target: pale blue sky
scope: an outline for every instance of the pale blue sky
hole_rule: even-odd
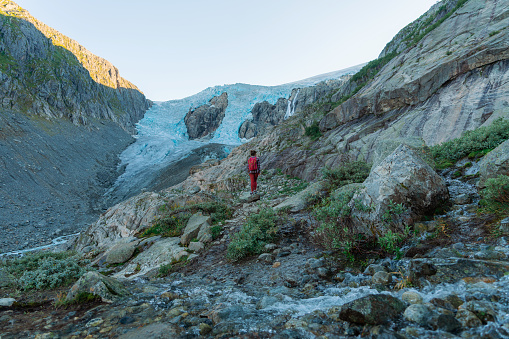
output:
[[[398,31],[428,10],[436,0],[269,0],[248,1],[236,0],[165,0],[43,0],[14,0],[35,17],[80,43],[92,52],[110,61],[119,69],[122,76],[135,84],[152,100],[165,100],[182,98],[196,93],[210,86],[242,82],[260,85],[278,85],[345,68],[375,59],[384,47]]]

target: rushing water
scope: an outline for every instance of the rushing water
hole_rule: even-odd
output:
[[[9,252],[1,253],[0,252],[0,257],[5,256],[21,256],[27,253],[33,252],[36,251],[42,251],[51,249],[57,246],[65,244],[71,238],[72,238],[80,233],[76,233],[76,234],[67,235],[58,237],[52,240],[51,244],[36,247],[23,250],[18,250]]]
[[[407,291],[417,291],[423,298],[423,302],[428,303],[437,298],[442,299],[454,294],[464,301],[487,301],[495,315],[495,320],[478,327],[465,329],[462,336],[477,338],[485,337],[508,338],[509,322],[509,276],[492,283],[479,282],[471,285],[462,281],[452,284],[431,285],[420,289],[410,288],[380,292],[369,286],[349,287],[344,283],[318,285],[310,296],[304,296],[299,288],[273,287],[260,288],[227,284],[206,284],[184,278],[169,284],[160,285],[160,292],[166,291],[187,296],[183,299],[178,299],[170,303],[158,297],[153,297],[149,302],[157,308],[165,309],[182,306],[190,310],[210,305],[220,313],[221,323],[215,326],[223,326],[241,333],[251,333],[255,332],[276,333],[281,321],[286,322],[294,320],[297,325],[299,320],[320,322],[321,314],[330,314],[331,310],[337,310],[346,303],[371,294],[388,294],[401,299],[402,294]],[[403,333],[411,331],[411,337],[436,338],[451,337],[451,334],[438,330],[432,330],[427,327],[403,319],[396,324],[388,325]],[[348,281],[365,283],[370,279],[362,275],[357,276],[352,275]],[[316,338],[316,336],[303,328],[301,332],[302,337]]]

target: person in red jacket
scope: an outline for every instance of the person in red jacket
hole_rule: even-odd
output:
[[[256,150],[252,150],[250,151],[251,157],[248,158],[248,172],[250,176],[251,182],[251,194],[257,194],[257,179],[260,173],[260,166],[259,159],[256,155]]]

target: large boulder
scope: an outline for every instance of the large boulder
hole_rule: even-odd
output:
[[[249,139],[262,134],[270,128],[279,124],[283,121],[288,108],[288,100],[283,98],[279,98],[275,105],[272,105],[266,101],[256,103],[251,111],[252,120],[247,120],[239,127],[239,137],[242,138]]]
[[[339,318],[346,321],[363,325],[367,324],[376,325],[385,323],[399,316],[406,309],[406,304],[397,298],[384,294],[378,294],[374,295],[370,295],[357,299],[342,306],[340,311]]]
[[[406,145],[400,145],[377,166],[372,169],[368,178],[364,181],[363,186],[353,197],[350,203],[352,210],[352,218],[353,227],[357,232],[375,236],[383,235],[390,229],[394,231],[402,231],[405,224],[410,224],[418,220],[425,215],[431,213],[449,199],[449,194],[444,181],[416,152]]]
[[[109,248],[122,239],[130,238],[148,228],[154,220],[161,212],[162,207],[167,203],[166,199],[160,194],[150,192],[146,192],[132,198],[116,205],[101,215],[98,221],[90,226],[86,231],[81,233],[74,245],[77,251],[82,252],[87,252],[91,250],[103,251]]]
[[[110,264],[118,264],[123,263],[130,259],[133,255],[140,241],[139,239],[132,237],[133,238],[128,238],[116,244],[105,253],[105,263]]]
[[[129,295],[129,293],[125,287],[118,281],[114,278],[108,277],[96,272],[87,272],[72,286],[66,297],[68,301],[75,299],[80,293],[90,293],[101,297],[103,302],[112,302],[121,297]]]
[[[201,211],[191,216],[188,222],[180,239],[181,244],[188,245],[193,239],[198,237],[202,238],[206,234],[211,232],[209,230],[212,222],[210,216],[204,216]]]
[[[479,170],[480,178],[478,184],[479,189],[485,187],[486,180],[496,177],[500,175],[509,175],[509,140],[507,140],[490,152],[480,160],[479,165]]]

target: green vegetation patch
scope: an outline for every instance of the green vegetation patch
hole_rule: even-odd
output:
[[[309,137],[314,141],[321,137],[322,134],[319,128],[319,126],[318,121],[314,121],[311,125],[305,128],[305,135]]]
[[[362,183],[368,177],[371,167],[370,165],[363,161],[357,161],[355,162],[346,163],[336,168],[332,169],[326,167],[322,171],[323,178],[328,181],[331,190],[353,183]]]
[[[396,204],[391,201],[386,211],[382,217],[382,221],[387,231],[382,234],[377,230],[372,227],[371,228],[376,237],[368,237],[363,234],[357,233],[353,227],[352,218],[352,207],[360,211],[368,212],[372,210],[372,206],[365,206],[360,200],[356,199],[352,200],[356,192],[357,188],[352,188],[343,190],[331,197],[325,199],[319,204],[314,207],[312,214],[319,224],[316,234],[321,244],[330,250],[340,251],[350,261],[362,260],[363,257],[376,255],[378,257],[395,254],[398,259],[402,254],[400,247],[409,237],[411,233],[411,228],[407,225],[403,232],[395,232],[390,229],[398,222],[399,216],[408,210],[401,204]]]
[[[1,51],[0,54],[0,71],[5,72],[9,71],[12,68],[10,67],[15,67],[17,66],[17,62],[16,61],[10,54],[5,52],[6,51]]]
[[[432,154],[435,159],[438,169],[442,169],[450,167],[457,161],[465,157],[476,158],[483,156],[495,148],[509,138],[509,120],[499,118],[493,122],[490,126],[482,127],[472,131],[467,131],[460,137],[431,147]]]
[[[51,253],[49,252],[40,252],[33,254],[28,254],[23,257],[14,259],[9,259],[1,263],[0,267],[4,267],[5,270],[17,278],[21,289],[23,290],[42,289],[50,289],[71,284],[77,280],[86,272],[91,270],[85,266],[86,261],[82,260],[76,253],[72,252]]]
[[[509,176],[505,175],[500,175],[497,177],[488,179],[485,184],[485,188],[481,190],[480,195],[481,193],[482,198],[480,202],[480,206],[487,212],[489,212],[504,216],[509,214]]]
[[[198,203],[182,207],[176,206],[170,209],[162,216],[156,219],[151,227],[144,231],[139,237],[147,237],[159,235],[166,237],[177,237],[181,235],[189,220],[192,215],[200,211],[205,214],[210,215],[214,226],[219,223],[231,218],[233,214],[233,209],[224,203],[220,202],[207,202],[205,203]],[[167,208],[160,208],[161,211],[165,211]]]
[[[189,263],[188,258],[188,256],[182,256],[179,260],[173,259],[171,263],[165,264],[160,266],[159,269],[158,276],[160,277],[164,277],[169,275],[174,272],[176,272],[180,269],[187,265]]]
[[[234,235],[227,249],[227,258],[232,261],[237,261],[245,257],[262,253],[265,245],[275,239],[278,229],[278,217],[272,208],[264,208],[259,213],[249,216],[246,222],[242,227],[240,231]]]

